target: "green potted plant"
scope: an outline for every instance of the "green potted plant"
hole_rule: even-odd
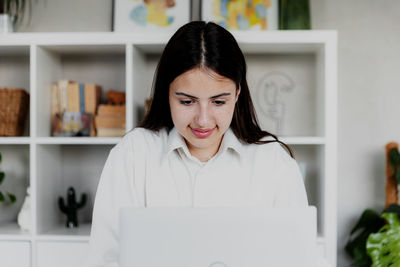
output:
[[[11,204],[16,202],[16,196],[13,194],[8,192],[4,193],[3,192],[0,187],[0,202],[4,203],[5,204]],[[2,184],[5,178],[5,173],[1,171],[0,172],[0,185]],[[0,164],[2,160],[2,156],[0,152]]]
[[[13,32],[15,28],[22,20],[24,14],[27,9],[30,14],[31,0],[0,0],[0,33]]]
[[[400,183],[400,155],[397,144],[391,143],[387,145],[387,173],[386,200],[387,206],[381,214],[371,209],[365,210],[356,224],[351,231],[349,240],[345,248],[346,252],[353,260],[351,267],[375,267],[400,266],[400,206],[397,204],[398,200],[398,186]]]

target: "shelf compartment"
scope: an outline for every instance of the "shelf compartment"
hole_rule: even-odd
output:
[[[20,232],[17,223],[17,218],[25,199],[27,188],[30,184],[29,179],[30,170],[29,157],[29,145],[13,145],[9,144],[5,145],[0,145],[0,152],[2,155],[2,161],[0,164],[0,170],[5,173],[5,178],[1,186],[2,193],[9,192],[16,196],[16,203],[4,205],[1,202],[0,207],[0,235],[6,234],[17,235],[23,235],[28,233],[26,232]]]
[[[291,136],[308,137],[324,137],[324,112],[323,105],[319,102],[323,101],[323,95],[316,81],[318,73],[317,70],[317,54],[247,54],[245,55],[248,66],[248,73],[247,78],[253,102],[256,112],[258,120],[262,129],[282,137]]]
[[[31,93],[30,84],[30,46],[4,46],[0,45],[0,88],[20,88],[25,90],[29,94]],[[29,110],[26,118],[23,136],[29,136],[30,129]]]
[[[132,102],[134,107],[137,107],[133,111],[133,125],[134,127],[144,118],[145,102],[146,98],[151,96],[153,80],[159,59],[160,60],[162,49],[155,53],[144,50],[139,46],[133,45],[132,48],[132,69],[131,76],[133,92]]]
[[[104,165],[108,155],[113,145],[77,145],[43,144],[37,146],[36,152],[37,162],[37,193],[36,197],[37,207],[37,231],[38,235],[67,235],[72,232],[67,229],[63,233],[60,229],[65,228],[66,220],[66,216],[59,210],[58,203],[58,198],[61,197],[66,200],[67,191],[70,186],[74,187],[77,201],[80,201],[82,192],[87,194],[87,203],[82,209],[78,210],[78,222],[80,225],[91,224],[93,207],[98,182]],[[76,234],[82,234],[79,229]]]
[[[37,120],[37,131],[36,135],[40,137],[49,137],[51,134],[51,87],[53,83],[63,79],[67,79],[81,83],[94,83],[102,86],[102,101],[105,101],[107,91],[112,89],[117,91],[126,92],[125,70],[126,60],[125,51],[127,46],[122,45],[60,45],[36,46],[36,82],[37,92],[36,96],[37,108],[36,112]]]
[[[324,226],[323,217],[323,208],[324,176],[324,153],[325,145],[290,145],[290,147],[293,151],[296,160],[300,168],[305,186],[307,194],[309,205],[314,205],[317,209],[317,227],[319,236],[324,237],[323,224]]]

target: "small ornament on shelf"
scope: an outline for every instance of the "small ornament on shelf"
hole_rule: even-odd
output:
[[[27,194],[25,198],[24,202],[20,211],[18,215],[18,224],[22,230],[26,231],[30,231],[31,229],[31,208],[30,187],[28,187],[27,190]]]
[[[58,203],[60,209],[67,217],[66,227],[69,228],[74,228],[78,227],[77,210],[81,208],[86,204],[87,196],[84,192],[81,196],[81,199],[78,203],[76,200],[76,196],[75,191],[73,187],[69,187],[67,193],[67,201],[66,205],[63,198],[59,196]]]
[[[106,95],[108,100],[108,105],[125,105],[126,99],[126,94],[123,92],[119,92],[111,89],[111,90],[108,91]]]

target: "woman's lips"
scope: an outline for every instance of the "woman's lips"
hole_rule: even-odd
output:
[[[210,136],[213,132],[215,128],[209,129],[202,129],[190,128],[194,135],[199,138],[206,138]]]

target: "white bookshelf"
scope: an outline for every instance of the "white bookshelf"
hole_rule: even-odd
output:
[[[103,86],[103,91],[111,89],[126,92],[126,131],[132,129],[142,117],[145,98],[149,96],[156,65],[170,34],[76,33],[14,33],[0,36],[0,86],[23,87],[30,93],[30,112],[24,137],[0,137],[0,151],[3,155],[2,169],[6,172],[9,190],[19,188],[17,204],[0,214],[0,247],[8,247],[4,251],[0,249],[0,258],[10,259],[9,266],[33,267],[60,266],[75,266],[83,256],[87,248],[94,197],[102,168],[110,150],[121,138],[74,137],[58,138],[50,137],[50,87],[52,82],[65,78],[83,82],[93,82]],[[290,74],[297,83],[294,92],[288,98],[286,134],[280,135],[281,140],[293,147],[297,161],[307,163],[305,182],[310,203],[318,208],[318,241],[319,251],[332,265],[336,267],[336,227],[337,121],[337,33],[333,31],[272,31],[264,33],[246,32],[233,32],[246,57],[248,68],[248,81],[251,90],[263,74],[277,70]],[[74,186],[78,197],[83,191],[88,194],[88,203],[79,213],[81,228],[74,230],[64,229],[65,217],[58,211],[57,202],[59,195],[65,198],[68,186]],[[24,232],[18,228],[16,217],[23,200],[25,189],[29,184],[31,188],[32,220],[32,232]],[[260,110],[260,103],[251,91],[259,119],[264,120]],[[5,257],[11,253],[29,258],[13,257]]]

